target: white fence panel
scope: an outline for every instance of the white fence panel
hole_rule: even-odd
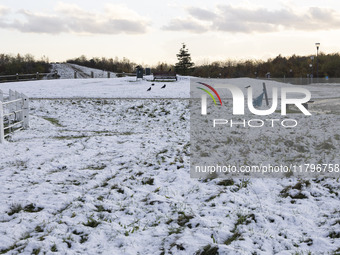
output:
[[[3,143],[6,137],[12,133],[20,130],[29,128],[29,100],[27,96],[21,93],[15,91],[9,90],[8,101],[5,100],[4,94],[0,89],[0,143]]]

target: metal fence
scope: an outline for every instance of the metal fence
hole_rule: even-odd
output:
[[[4,82],[23,81],[35,80],[44,79],[56,79],[59,77],[57,71],[50,73],[40,73],[38,72],[34,74],[21,74],[17,73],[13,75],[1,75],[0,78],[0,82]]]

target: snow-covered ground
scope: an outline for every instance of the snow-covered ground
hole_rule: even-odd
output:
[[[25,94],[31,98],[189,98],[190,94],[189,78],[185,77],[180,77],[178,82],[154,82],[146,80],[138,80],[134,77],[123,77],[110,79],[106,78],[98,79],[75,79],[55,80],[33,81],[27,82],[5,83],[1,84],[0,89],[7,91],[10,89],[19,91]],[[152,81],[152,76],[146,78]],[[162,89],[162,88],[165,83],[166,87]],[[149,87],[152,90],[148,91]]]
[[[201,180],[190,178],[189,78],[182,77],[178,82],[168,82],[165,89],[160,89],[164,82],[136,81],[132,78],[59,80],[10,83],[0,84],[0,89],[4,91],[10,88],[26,94],[30,97],[30,129],[18,132],[7,142],[0,145],[0,254],[202,254],[340,254],[340,187],[339,178],[296,179],[292,177],[283,179],[251,178]],[[320,119],[333,118],[332,127],[322,126],[319,130],[331,138],[331,148],[325,148],[339,163],[340,130],[335,125],[339,125],[339,86],[331,85],[322,88],[317,85],[308,87],[316,101],[313,110]],[[229,81],[243,88],[251,84],[255,94],[262,91],[262,80],[242,78]],[[242,146],[250,141],[231,138],[235,146]],[[285,151],[272,151],[271,158],[279,158]],[[266,81],[269,91],[272,86],[283,86],[279,83]],[[257,147],[272,141],[256,139]],[[317,141],[308,140],[307,146],[317,145]]]

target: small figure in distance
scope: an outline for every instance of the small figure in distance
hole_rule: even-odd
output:
[[[160,88],[162,89],[166,87],[166,84],[165,84]]]
[[[150,87],[146,90],[149,91],[151,90],[151,87]]]

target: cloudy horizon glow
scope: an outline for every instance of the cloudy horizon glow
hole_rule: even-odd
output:
[[[261,0],[256,2],[222,1],[217,0],[205,1],[163,1],[147,0],[143,2],[129,0],[124,2],[99,0],[95,1],[72,0],[67,2],[39,1],[29,2],[22,0],[15,1],[4,0],[0,2],[0,26],[2,41],[1,53],[24,54],[29,53],[38,58],[46,56],[52,61],[63,61],[83,55],[88,57],[127,58],[134,62],[151,65],[161,62],[174,63],[181,44],[186,42],[194,62],[199,63],[233,59],[237,60],[248,59],[266,59],[280,54],[284,56],[315,54],[315,42],[321,42],[321,52],[330,53],[339,52],[340,4],[333,1],[324,1],[322,7],[317,0],[302,0],[291,2]]]

